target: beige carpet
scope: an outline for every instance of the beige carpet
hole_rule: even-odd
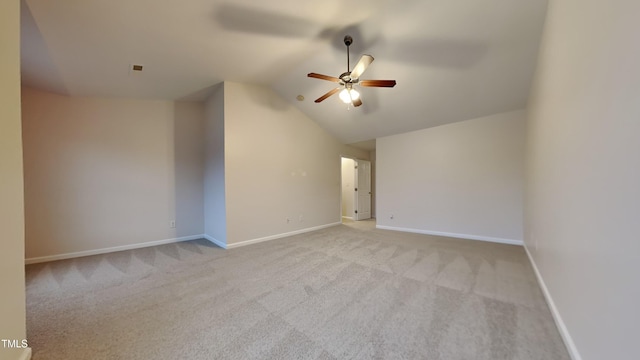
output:
[[[27,266],[27,318],[28,340],[34,351],[33,359],[445,359],[569,359],[522,247],[379,230],[375,230],[372,220],[338,226],[314,232],[225,251],[202,240]]]

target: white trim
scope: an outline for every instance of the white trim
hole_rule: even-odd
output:
[[[405,228],[395,227],[380,225],[376,225],[376,228],[379,229],[397,231],[415,233],[431,235],[449,237],[465,239],[499,243],[524,246],[524,245],[522,240],[517,240],[501,238],[483,236],[467,234],[452,233],[426,230],[419,229]]]
[[[322,229],[339,225],[343,225],[340,221],[335,223],[333,223],[312,227],[303,229],[285,233],[273,235],[265,237],[248,240],[230,244],[227,244],[227,248],[229,249],[248,245],[281,238],[295,235],[305,233]]]
[[[582,360],[582,358],[557,308],[533,258],[526,244],[524,247],[533,268],[540,287],[543,293],[547,303],[551,311],[553,318],[565,345],[572,360]]]
[[[204,234],[203,237],[207,240],[224,249],[227,249],[227,245],[221,241],[218,240],[206,234]]]
[[[353,217],[346,216],[342,216],[343,219],[355,220],[354,219]]]
[[[31,264],[51,261],[67,259],[86,256],[102,254],[126,250],[129,250],[147,247],[167,244],[199,239],[203,238],[202,234],[161,240],[125,245],[99,249],[53,255],[25,259],[25,264]]]
[[[32,356],[32,349],[29,347],[26,348],[25,347],[21,355],[18,359],[19,360],[30,360]]]

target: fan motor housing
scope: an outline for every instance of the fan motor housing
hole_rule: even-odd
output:
[[[340,80],[345,83],[349,83],[353,82],[353,80],[350,75],[351,75],[351,72],[343,72],[339,77]]]

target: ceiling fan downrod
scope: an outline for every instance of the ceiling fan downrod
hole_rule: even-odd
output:
[[[351,45],[353,41],[352,37],[348,35],[347,34],[344,38],[344,42],[347,47],[347,73],[350,73],[350,52],[349,50]]]

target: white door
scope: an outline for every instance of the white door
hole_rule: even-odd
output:
[[[355,160],[355,179],[354,183],[356,184],[355,199],[355,220],[363,220],[371,218],[371,165],[369,161],[361,160]]]

